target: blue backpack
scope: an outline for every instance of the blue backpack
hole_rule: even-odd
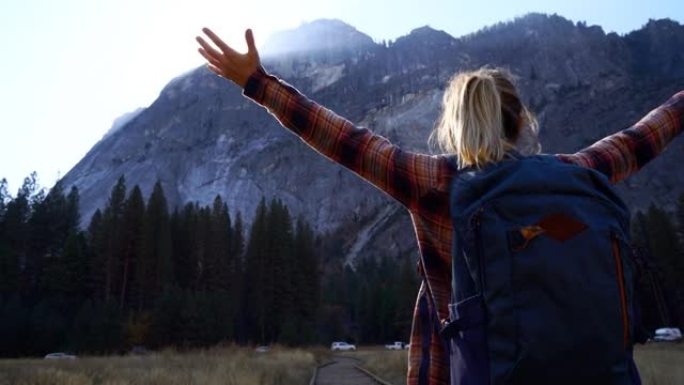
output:
[[[452,302],[449,306],[450,318],[444,321],[442,332],[450,353],[451,384],[463,385],[574,384],[628,385],[641,384],[632,357],[635,326],[633,264],[629,242],[629,211],[605,176],[597,171],[565,163],[550,155],[523,157],[514,155],[480,170],[470,169],[459,170],[451,183],[450,204],[454,231],[452,253]]]

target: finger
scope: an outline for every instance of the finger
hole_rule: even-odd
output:
[[[251,29],[247,29],[245,33],[245,38],[247,43],[248,49],[248,53],[251,54],[255,54],[256,52],[255,42],[254,40],[253,33]]]
[[[198,36],[199,37],[196,37],[197,42],[199,43],[206,53],[214,59],[216,60],[220,60],[220,59],[223,55],[209,44],[205,40]]]
[[[197,49],[200,54],[209,62],[215,65],[219,66],[221,62],[220,60],[210,55],[204,48],[201,47]]]
[[[238,55],[238,53],[230,47],[224,42],[212,31],[208,28],[203,28],[203,32],[218,46],[225,55]]]
[[[219,57],[213,56],[203,48],[198,48],[199,53],[209,62],[214,65],[220,68],[235,67],[236,65],[235,61],[228,57],[224,55],[220,55]]]
[[[220,67],[221,63],[220,61],[214,58],[210,55],[202,48],[198,48],[198,52],[210,63],[215,66]]]
[[[207,68],[212,72],[221,77],[227,78],[226,77],[221,70],[217,67],[211,64],[207,64]]]

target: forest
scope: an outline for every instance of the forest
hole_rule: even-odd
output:
[[[250,225],[246,226],[239,210],[232,211],[219,195],[208,207],[193,203],[169,209],[160,181],[146,198],[138,186],[128,187],[122,175],[112,189],[106,205],[87,221],[80,220],[78,189],[57,184],[48,191],[38,185],[36,173],[26,178],[16,194],[9,194],[7,180],[0,181],[0,341],[0,357],[39,356],[54,351],[99,354],[123,353],[135,348],[154,349],[168,347],[187,349],[230,343],[259,345],[276,343],[293,346],[328,344],[337,339],[363,344],[377,344],[409,339],[414,299],[419,285],[415,255],[387,256],[359,261],[353,266],[345,263],[343,248],[333,234],[317,234],[304,218],[295,218],[277,197],[262,197]],[[658,326],[684,325],[684,193],[672,213],[652,205],[646,212],[635,212],[631,225],[639,279],[638,292],[644,328],[651,331]]]
[[[38,185],[35,173],[26,179],[15,196],[9,195],[5,179],[0,184],[0,341],[0,355],[8,357],[42,355],[55,350],[97,354],[122,353],[134,348],[155,349],[165,347],[188,349],[225,343],[302,345],[329,344],[331,340],[344,339],[359,343],[375,343],[408,338],[413,303],[418,285],[414,261],[385,258],[360,263],[354,268],[344,265],[340,256],[322,255],[321,250],[331,250],[320,235],[315,233],[304,218],[294,218],[280,200],[261,198],[251,226],[246,230],[239,210],[233,216],[219,195],[210,206],[202,207],[193,202],[169,211],[161,184],[157,182],[146,200],[138,186],[127,188],[123,175],[113,187],[106,206],[80,228],[78,189],[66,190],[59,182],[47,192]]]

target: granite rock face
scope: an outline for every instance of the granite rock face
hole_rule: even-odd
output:
[[[264,47],[264,68],[289,82],[315,100],[360,125],[370,128],[407,150],[428,152],[427,139],[439,114],[444,85],[455,72],[484,65],[505,66],[518,76],[521,93],[541,121],[541,140],[545,153],[573,152],[630,125],[678,91],[684,89],[684,26],[670,20],[649,21],[643,28],[626,35],[605,34],[600,27],[571,22],[558,16],[533,14],[459,38],[423,26],[392,42],[379,44],[341,21],[322,20],[272,38]],[[319,232],[334,234],[340,241],[340,249],[349,261],[374,256],[416,256],[417,251],[410,219],[403,207],[350,172],[318,155],[277,123],[266,111],[242,96],[238,89],[200,67],[171,81],[151,106],[130,116],[130,120],[104,137],[64,178],[65,186],[75,185],[80,189],[83,224],[87,224],[95,210],[105,205],[111,189],[119,175],[125,175],[129,187],[138,184],[147,197],[157,179],[161,181],[172,209],[192,200],[207,205],[219,194],[226,200],[232,212],[240,211],[249,223],[261,197],[282,199],[294,214],[306,217]],[[617,186],[632,209],[642,209],[653,203],[672,209],[676,198],[684,191],[684,169],[674,166],[684,162],[684,141],[678,138],[663,155]],[[285,49],[284,42],[291,40],[303,48],[309,33],[316,33],[317,41],[305,50]]]

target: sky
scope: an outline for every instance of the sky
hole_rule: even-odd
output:
[[[395,39],[418,27],[428,25],[458,37],[500,21],[506,21],[530,12],[556,13],[573,21],[581,21],[602,26],[606,32],[627,33],[642,26],[651,18],[669,18],[684,24],[684,1],[680,0],[516,0],[463,1],[457,0],[336,0],[253,0],[241,2],[228,0],[0,0],[0,178],[8,178],[10,193],[15,194],[23,179],[36,170],[42,187],[51,187],[59,177],[67,173],[109,129],[116,118],[126,113],[151,104],[170,80],[202,64],[194,38],[204,26],[210,27],[237,49],[244,50],[244,29],[253,28],[257,46],[274,32],[292,28],[320,18],[335,18],[345,21],[378,41]]]

